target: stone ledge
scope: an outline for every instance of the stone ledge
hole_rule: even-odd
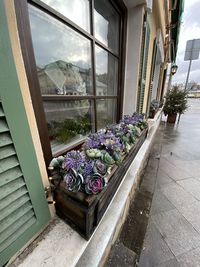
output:
[[[82,238],[82,237],[61,220],[59,219],[50,232],[38,243],[36,248],[29,254],[26,257],[22,262],[18,264],[19,261],[14,262],[11,266],[28,267],[26,266],[37,267],[45,266],[52,267],[71,267],[75,266],[80,267],[91,267],[100,266],[104,263],[112,245],[116,239],[123,223],[124,223],[128,210],[130,202],[133,196],[139,180],[141,172],[146,164],[146,161],[148,157],[153,139],[160,122],[160,116],[152,125],[148,135],[131,165],[127,171],[105,214],[93,235],[88,242]]]

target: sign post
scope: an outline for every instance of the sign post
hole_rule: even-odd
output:
[[[191,40],[188,40],[186,46],[185,54],[184,59],[184,61],[190,61],[189,64],[187,76],[185,86],[185,90],[187,90],[187,88],[190,72],[191,68],[192,60],[196,60],[199,59],[200,45],[200,39],[195,39]]]

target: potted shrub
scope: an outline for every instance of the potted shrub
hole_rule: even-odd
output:
[[[178,114],[180,115],[184,113],[188,106],[187,105],[187,91],[183,90],[180,90],[178,86],[174,86],[171,90],[168,91],[165,97],[166,99],[163,110],[165,116],[168,115],[167,120],[167,122],[171,123],[175,123],[177,115]]]

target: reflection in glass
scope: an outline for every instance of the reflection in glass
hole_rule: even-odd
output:
[[[95,47],[96,65],[96,92],[98,96],[115,95],[117,95],[118,77],[118,62],[116,58],[112,55],[101,48],[97,46]]]
[[[68,18],[79,26],[83,28],[84,30],[88,31],[90,30],[89,11],[89,1],[87,0],[42,0],[42,2],[43,2],[51,7]]]
[[[113,50],[117,53],[118,53],[119,45],[119,31],[120,17],[119,15],[109,2],[110,1],[104,0],[95,0],[94,3],[95,10],[94,11],[95,37],[104,44]]]
[[[91,114],[93,114],[91,103],[89,100],[78,100],[74,101],[43,101],[44,106],[45,114],[48,127],[50,142],[51,140],[51,146],[53,154],[74,143],[81,139],[89,133],[92,129],[92,119]]]
[[[90,41],[84,38],[70,28],[41,11],[33,6],[29,5],[29,12],[32,38],[40,86],[42,95],[50,94],[69,95],[87,95],[92,94],[91,71],[91,45]]]
[[[114,99],[99,99],[101,100],[97,100],[97,129],[106,128],[104,127],[110,124],[116,123],[116,112],[117,114],[116,105],[116,100]]]

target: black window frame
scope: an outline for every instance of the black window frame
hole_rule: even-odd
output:
[[[95,132],[97,129],[97,113],[96,102],[100,99],[115,99],[117,102],[117,112],[116,116],[117,122],[121,119],[123,110],[124,84],[124,79],[126,38],[127,18],[127,10],[122,0],[108,0],[110,3],[120,16],[119,50],[118,55],[112,50],[96,39],[94,35],[94,0],[89,0],[90,8],[90,33],[89,33],[61,14],[40,0],[14,0],[17,22],[19,36],[24,63],[28,82],[37,124],[43,152],[46,165],[48,166],[53,156],[52,154],[47,126],[43,104],[43,100],[47,99],[56,100],[83,100],[81,99],[93,100],[94,104],[94,110]],[[86,38],[90,40],[92,44],[91,48],[92,60],[92,80],[94,88],[94,95],[80,96],[42,96],[39,83],[32,41],[28,10],[28,4],[30,4],[50,15],[68,26]],[[95,61],[95,45],[97,45],[105,51],[111,54],[118,59],[118,86],[116,95],[100,96],[96,95]],[[69,146],[59,153],[59,155],[66,153],[69,150],[82,144],[82,141],[76,143],[76,145],[71,147]]]

